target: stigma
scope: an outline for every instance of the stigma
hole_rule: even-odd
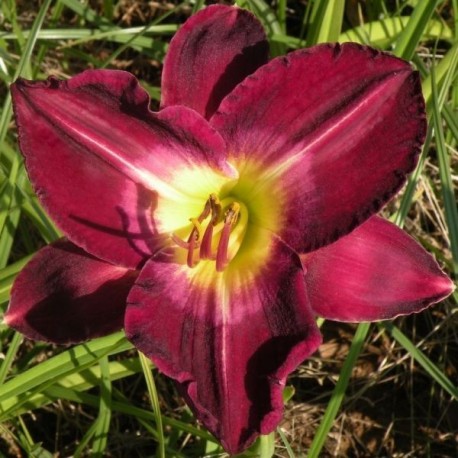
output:
[[[201,260],[214,261],[217,272],[223,272],[237,253],[241,245],[246,229],[248,219],[247,210],[244,204],[228,198],[220,200],[216,194],[212,193],[207,200],[200,215],[189,219],[192,225],[189,235],[185,241],[174,233],[170,234],[172,241],[179,247],[187,250],[186,263],[190,268],[195,267]]]

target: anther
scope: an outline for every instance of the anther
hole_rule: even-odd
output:
[[[234,224],[237,220],[240,210],[240,204],[236,202],[233,202],[229,207],[225,214],[224,219],[224,225],[228,224],[230,225]]]
[[[180,247],[188,250],[190,246],[190,242],[192,241],[195,249],[200,247],[200,241],[202,236],[203,230],[201,225],[197,218],[190,218],[190,220],[194,226],[189,237],[187,243],[183,240],[174,233],[171,234],[171,239]]]
[[[211,211],[211,197],[213,194],[210,197],[210,199],[207,200],[205,204],[204,209],[197,219],[200,222],[204,221],[207,218]]]
[[[220,218],[221,212],[221,203],[219,199],[216,195],[216,194],[212,193],[209,198],[211,213],[211,221],[212,225],[216,225]]]
[[[197,241],[201,240],[203,235],[203,231],[202,226],[198,218],[189,218],[190,222],[194,225],[194,228],[191,233],[190,237],[193,237],[193,235],[197,234]]]

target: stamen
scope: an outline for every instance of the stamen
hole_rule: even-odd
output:
[[[202,226],[200,223],[199,219],[195,218],[189,218],[190,222],[194,225],[194,228],[191,233],[190,238],[193,237],[195,237],[197,234],[197,241],[201,240],[203,235],[203,231]]]
[[[220,218],[222,206],[220,201],[216,194],[212,193],[209,198],[210,205],[211,209],[211,219],[206,228],[205,232],[203,236],[201,245],[200,250],[200,255],[201,259],[214,259],[214,255],[212,254],[212,250],[213,228],[218,222]]]
[[[189,240],[189,244],[187,256],[187,263],[188,267],[192,268],[196,266],[198,262],[198,260],[197,259],[194,263],[194,254],[196,246],[195,247],[196,242],[196,238],[193,236],[194,232],[194,229],[192,233]]]
[[[172,240],[180,247],[186,249],[187,251],[189,247],[189,243],[184,241],[174,233],[172,233],[171,236]]]
[[[220,218],[222,208],[221,203],[219,199],[216,195],[216,194],[212,193],[209,198],[212,216],[211,217],[211,221],[212,225],[216,225]]]
[[[187,250],[189,249],[191,239],[194,243],[194,247],[195,249],[200,247],[200,241],[202,234],[203,230],[198,218],[190,218],[190,220],[194,226],[189,237],[187,243],[174,233],[170,234],[172,239],[178,246]]]
[[[210,222],[207,227],[204,234],[201,244],[200,249],[200,255],[201,259],[211,259],[212,257],[212,247],[213,231],[214,225]]]
[[[199,214],[198,221],[200,222],[204,221],[208,216],[210,214],[211,208],[211,203],[210,201],[212,195],[214,195],[213,193],[210,197],[210,199],[207,200],[205,204],[204,209],[200,215]],[[216,195],[215,196],[216,198]]]
[[[176,234],[172,232],[171,237],[172,241],[179,247],[187,250],[186,263],[190,268],[196,267],[200,260],[216,260],[216,271],[221,272],[226,268],[230,261],[238,251],[243,239],[245,233],[247,221],[247,211],[244,205],[227,198],[221,201],[216,194],[210,194],[199,217],[188,219],[192,224],[192,229],[186,241]],[[217,244],[216,253],[213,252],[214,240],[219,237]],[[222,209],[225,208],[224,217],[222,217]],[[239,217],[242,224],[238,223]],[[204,222],[210,215],[210,219]]]
[[[233,202],[229,207],[225,214],[224,220],[224,224],[218,246],[217,250],[216,259],[216,270],[221,273],[227,266],[229,262],[228,253],[229,239],[232,227],[237,221],[238,216],[240,211],[240,206],[237,202]]]

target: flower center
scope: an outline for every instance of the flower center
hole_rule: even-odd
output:
[[[242,203],[234,200],[229,197],[220,201],[217,195],[212,193],[207,200],[201,213],[197,218],[189,218],[193,226],[186,241],[173,232],[171,236],[174,243],[187,251],[187,265],[192,268],[196,266],[200,260],[208,260],[215,261],[217,271],[222,272],[237,253],[241,245],[247,228],[248,218],[248,212],[246,206]]]

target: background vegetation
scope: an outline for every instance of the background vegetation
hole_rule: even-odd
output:
[[[286,416],[276,433],[261,439],[245,456],[312,457],[343,456],[356,457],[458,457],[458,294],[448,300],[423,313],[389,323],[353,325],[321,322],[325,342],[315,356],[306,361],[289,380],[290,388],[285,392]],[[64,457],[71,456],[143,457],[152,456],[183,457],[224,456],[223,451],[209,434],[198,426],[171,384],[128,344],[122,332],[68,349],[26,340],[0,323],[0,456]],[[17,146],[8,87],[18,76],[39,80],[52,74],[65,79],[87,68],[118,68],[133,72],[148,90],[156,107],[159,99],[161,66],[169,39],[188,16],[204,6],[204,1],[76,0],[0,0],[0,316],[6,308],[10,289],[15,276],[36,250],[59,237],[59,233],[42,209],[31,189]],[[429,133],[418,167],[400,196],[392,203],[384,214],[417,238],[453,276],[458,274],[458,217],[454,187],[457,182],[458,144],[458,0],[365,1],[361,0],[273,0],[239,0],[238,5],[253,11],[266,26],[273,56],[324,41],[356,41],[384,49],[413,62],[423,75],[423,91],[428,104]]]

